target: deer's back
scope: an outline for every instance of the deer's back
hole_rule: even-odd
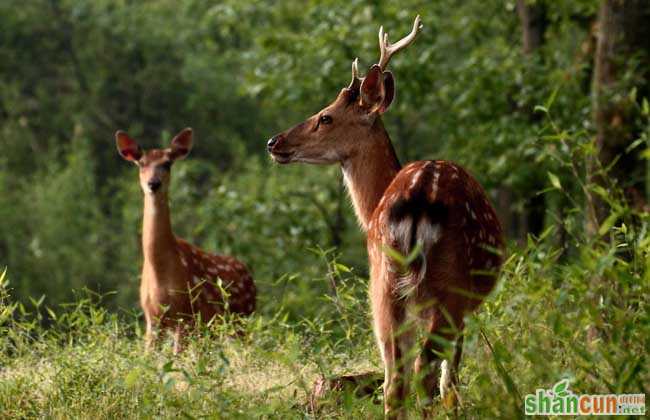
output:
[[[232,257],[207,253],[183,240],[178,238],[178,247],[182,265],[186,267],[189,273],[187,287],[192,290],[194,296],[198,296],[198,302],[208,308],[214,308],[219,311],[225,310],[244,315],[249,315],[254,311],[256,304],[256,289],[250,271],[243,263]],[[227,297],[221,292],[226,291]]]
[[[460,288],[474,294],[483,296],[490,292],[494,286],[501,261],[501,251],[503,247],[502,229],[496,214],[480,184],[463,168],[450,161],[414,161],[401,169],[386,190],[373,215],[369,230],[369,252],[377,254],[377,244],[387,245],[403,255],[409,255],[417,246],[421,247],[426,259],[426,265],[422,259],[413,262],[414,278],[405,283],[405,287],[411,286],[414,292],[425,298],[432,297],[449,300],[451,289]],[[480,299],[468,303],[462,297],[460,305],[466,305],[472,308],[480,303]]]

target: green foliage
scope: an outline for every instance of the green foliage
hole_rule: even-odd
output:
[[[577,17],[595,14],[594,2],[557,2],[548,7],[549,27],[543,48],[526,58],[518,50],[520,33],[513,2],[425,2],[410,0],[389,6],[354,0],[341,7],[337,1],[309,1],[296,8],[293,1],[280,0],[268,5],[230,0],[214,4],[204,1],[95,2],[29,0],[18,5],[10,1],[0,5],[0,24],[5,29],[0,46],[0,126],[4,156],[0,162],[0,260],[22,279],[14,286],[21,299],[46,293],[53,303],[69,299],[71,290],[85,285],[100,291],[120,290],[107,304],[133,307],[140,255],[138,237],[141,203],[134,175],[114,151],[111,133],[125,128],[147,148],[163,144],[184,125],[194,127],[197,141],[190,160],[176,167],[172,191],[176,231],[210,250],[238,255],[250,265],[264,283],[271,285],[286,273],[313,278],[315,256],[304,249],[337,245],[347,262],[365,272],[363,246],[333,167],[325,172],[312,168],[272,168],[264,156],[264,139],[315,112],[349,82],[351,59],[360,57],[362,70],[377,59],[377,26],[384,25],[393,40],[407,32],[414,14],[421,13],[425,27],[414,46],[396,57],[391,66],[397,80],[398,96],[385,121],[403,160],[442,157],[458,161],[476,175],[496,202],[497,192],[507,194],[499,209],[522,219],[525,207],[552,181],[570,195],[582,190],[571,168],[555,155],[569,151],[560,137],[579,133],[588,153],[590,132],[589,64],[580,54],[590,35]],[[551,212],[545,224],[554,224],[553,215],[564,218],[568,203],[558,192],[544,197]],[[549,131],[545,110],[565,132]],[[81,258],[76,250],[95,249]]]
[[[519,418],[524,394],[567,378],[573,392],[648,392],[650,238],[644,204],[624,200],[623,189],[639,183],[635,172],[626,179],[611,180],[608,167],[596,165],[590,84],[593,70],[588,22],[596,13],[598,1],[545,1],[548,25],[542,48],[524,57],[514,1],[371,2],[359,0],[245,2],[234,0],[143,1],[13,0],[0,4],[0,269],[0,329],[0,417],[183,417],[308,417],[305,403],[314,377],[381,369],[370,329],[366,294],[367,268],[364,241],[348,203],[338,168],[276,167],[265,157],[265,139],[321,109],[349,82],[351,61],[359,56],[362,70],[378,59],[376,31],[383,24],[393,41],[409,30],[414,14],[422,14],[424,29],[414,45],[391,62],[399,93],[384,121],[403,160],[442,158],[456,160],[477,176],[501,211],[522,219],[531,202],[542,197],[547,206],[539,234],[512,239],[498,289],[475,317],[469,317],[460,389],[463,418]],[[200,329],[191,339],[186,353],[175,359],[167,347],[152,355],[142,355],[141,321],[137,301],[141,253],[142,196],[135,169],[117,156],[111,133],[124,128],[147,148],[168,144],[171,135],[187,125],[195,129],[195,147],[189,159],[174,165],[171,202],[175,233],[209,251],[237,256],[252,269],[259,291],[259,312],[246,323],[247,337],[234,340],[229,322]],[[625,152],[649,158],[648,100],[637,61],[631,59],[618,96],[642,131]],[[325,417],[369,418],[381,416],[381,406],[344,390],[320,413]],[[591,237],[584,234],[585,221],[593,221],[592,199],[602,200],[608,212]],[[650,171],[646,171],[646,195],[650,188]]]

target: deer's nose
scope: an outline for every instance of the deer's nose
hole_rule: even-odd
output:
[[[161,181],[157,179],[153,179],[153,180],[148,181],[148,186],[152,192],[155,192],[161,187],[162,183]]]
[[[276,135],[269,139],[267,143],[267,149],[269,152],[273,150],[271,149],[277,144],[281,137],[281,135]]]

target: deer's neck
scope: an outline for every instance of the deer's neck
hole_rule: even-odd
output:
[[[175,262],[179,258],[176,248],[176,240],[173,234],[171,224],[170,213],[167,194],[161,191],[159,194],[145,194],[142,238],[142,242],[145,264],[151,265],[155,268],[162,267]]]
[[[377,118],[370,132],[371,141],[363,141],[369,146],[355,155],[348,158],[342,163],[344,178],[358,219],[364,232],[368,230],[368,225],[374,211],[387,188],[401,168],[400,164],[390,139],[380,118]]]

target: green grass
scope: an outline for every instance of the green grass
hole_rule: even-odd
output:
[[[247,321],[245,338],[235,338],[228,322],[204,327],[190,339],[185,353],[173,357],[169,343],[148,356],[142,352],[141,322],[135,314],[115,314],[103,309],[92,294],[83,295],[73,304],[48,314],[47,328],[38,313],[48,313],[43,307],[29,315],[27,308],[9,300],[7,278],[3,280],[0,313],[0,412],[2,418],[181,418],[311,418],[307,405],[311,385],[319,374],[331,375],[382,370],[372,336],[365,297],[365,280],[357,278],[348,268],[333,262],[327,266],[337,288],[337,296],[315,296],[313,303],[322,307],[317,318],[291,322],[285,310],[267,302],[263,312]],[[648,245],[646,222],[642,222],[637,230],[612,227],[609,238],[582,245],[570,259],[543,241],[530,240],[528,246],[511,249],[496,291],[476,315],[469,318],[461,373],[459,418],[522,418],[524,395],[568,377],[575,393],[649,393],[648,350],[650,343]],[[382,413],[380,392],[373,398],[359,398],[346,391],[336,396],[315,415],[320,418],[380,418]],[[417,418],[416,402],[408,403],[413,418]],[[440,409],[439,418],[452,415]]]

